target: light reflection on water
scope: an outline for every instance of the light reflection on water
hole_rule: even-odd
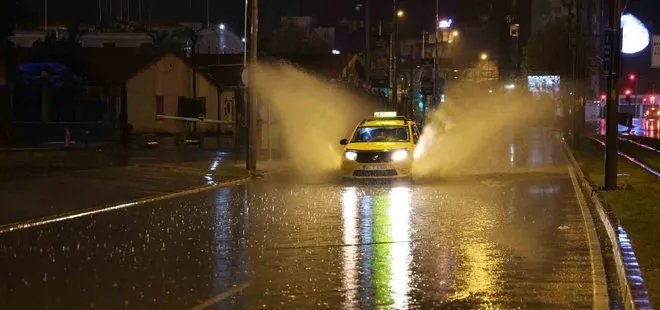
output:
[[[343,255],[343,278],[342,283],[345,294],[343,308],[354,308],[358,297],[358,287],[372,288],[361,292],[368,295],[363,300],[373,300],[378,306],[389,305],[396,309],[406,309],[408,305],[408,295],[410,291],[412,255],[410,242],[411,234],[410,228],[411,190],[405,187],[395,187],[386,192],[381,190],[375,195],[369,195],[359,191],[354,187],[344,189],[342,196],[343,239],[344,244]],[[358,217],[361,217],[362,227],[361,236],[358,230]],[[362,252],[362,272],[359,272],[361,256]],[[369,309],[372,305],[362,305]]]
[[[357,191],[355,187],[348,188],[343,192],[342,201],[343,237],[344,246],[343,251],[343,275],[342,284],[345,295],[345,299],[342,308],[346,309],[351,308],[357,300],[357,295],[359,286],[358,277],[358,262],[359,258],[358,251],[358,247],[359,239],[358,234],[357,219],[358,215],[357,210]]]
[[[633,128],[629,130],[626,126],[619,125],[619,132],[636,136],[660,139],[660,120],[655,120],[639,118],[635,118],[632,123]],[[598,134],[602,135],[606,135],[606,123],[604,119],[598,120]]]

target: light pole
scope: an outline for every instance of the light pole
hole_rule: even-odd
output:
[[[249,83],[249,114],[248,131],[249,135],[248,140],[248,151],[246,163],[247,169],[251,171],[256,171],[257,153],[256,145],[257,135],[257,96],[255,88],[255,72],[257,63],[258,43],[258,0],[253,0],[252,2],[250,26],[250,66],[253,72],[248,75]]]
[[[398,78],[399,46],[399,40],[398,36],[399,28],[399,20],[403,18],[405,14],[403,10],[397,8],[398,5],[397,0],[393,0],[393,12],[392,29],[390,37],[390,88],[391,92],[390,97],[390,103],[392,107],[396,110],[398,110],[398,83],[397,76]]]
[[[46,35],[48,35],[48,0],[44,0],[44,28],[45,26]]]
[[[372,62],[371,39],[371,0],[366,0],[365,3],[365,53],[366,57],[365,68],[365,78],[368,89],[371,90],[371,66]]]
[[[608,72],[606,122],[605,178],[604,183],[606,190],[613,190],[617,189],[618,131],[618,116],[619,94],[619,82],[622,40],[621,21],[621,0],[610,0],[610,28],[607,34],[610,45],[610,53],[611,61]]]
[[[435,33],[433,69],[433,87],[432,106],[436,106],[438,99],[438,93],[439,91],[437,83],[437,73],[438,69],[437,65],[438,57],[438,49],[439,45],[444,41],[440,36],[440,30],[444,32],[451,28],[453,21],[452,19],[445,19],[439,20],[438,11],[438,1],[436,0],[436,16]]]

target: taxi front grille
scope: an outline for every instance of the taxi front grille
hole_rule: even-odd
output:
[[[391,156],[390,152],[384,151],[358,151],[357,154],[356,162],[361,163],[384,163],[391,162]]]
[[[353,176],[360,177],[390,177],[397,176],[397,174],[396,170],[392,169],[388,170],[358,170],[354,171]]]

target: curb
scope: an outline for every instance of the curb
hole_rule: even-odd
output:
[[[579,179],[580,187],[584,195],[591,199],[591,206],[597,215],[597,219],[605,229],[609,243],[612,248],[618,285],[618,290],[621,296],[622,309],[653,309],[651,305],[649,297],[642,278],[638,263],[629,240],[626,233],[600,193],[594,187],[577,162],[572,152],[562,138],[561,144],[573,170],[576,172]]]
[[[254,177],[244,177],[235,180],[217,183],[213,184],[172,193],[153,197],[135,200],[118,204],[107,205],[99,207],[95,207],[77,211],[73,211],[46,217],[7,224],[0,225],[0,235],[11,232],[67,220],[126,208],[166,200],[190,195],[208,191],[219,188],[229,187],[243,184],[249,182]]]

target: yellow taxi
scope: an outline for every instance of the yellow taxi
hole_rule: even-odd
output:
[[[342,177],[346,179],[410,179],[414,150],[420,135],[417,125],[413,121],[402,116],[397,116],[396,112],[375,112],[374,117],[363,120],[354,130],[351,139],[341,139],[340,144],[345,146],[341,168]]]

